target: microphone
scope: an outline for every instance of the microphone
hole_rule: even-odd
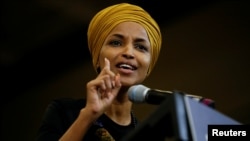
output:
[[[168,96],[174,93],[171,91],[167,91],[156,89],[151,89],[143,85],[139,84],[140,85],[135,85],[130,87],[128,91],[128,94],[129,100],[135,103],[146,103],[150,104],[157,105],[161,104],[166,98]],[[215,108],[215,103],[213,100],[206,98],[204,98],[200,96],[189,94],[184,94],[187,96],[193,99],[210,107]]]
[[[129,100],[135,103],[145,103],[157,105],[164,101],[168,95],[174,93],[170,91],[164,91],[156,89],[151,89],[145,86],[140,84],[141,85],[135,85],[130,87],[128,91],[128,94]]]

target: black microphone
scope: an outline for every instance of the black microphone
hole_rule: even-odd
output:
[[[168,95],[173,93],[170,91],[164,91],[155,89],[151,89],[143,85],[133,85],[135,86],[131,86],[128,91],[129,100],[135,103],[145,103],[157,105],[164,101]]]
[[[174,92],[170,91],[166,91],[157,89],[151,89],[145,86],[140,84],[141,85],[135,85],[130,87],[128,91],[128,94],[129,100],[135,103],[145,103],[157,105],[161,104],[166,98],[168,96]],[[193,99],[210,107],[215,108],[215,103],[213,100],[200,96],[189,94],[184,93],[185,95]]]

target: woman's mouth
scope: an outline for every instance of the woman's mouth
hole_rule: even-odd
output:
[[[131,73],[137,69],[137,67],[133,65],[126,63],[119,63],[115,66],[120,69],[117,69],[122,73],[127,73],[125,74]]]

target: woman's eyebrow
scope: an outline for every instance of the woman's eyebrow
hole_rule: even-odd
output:
[[[114,34],[111,36],[117,37],[123,39],[125,37],[123,35],[119,34]]]
[[[122,39],[126,38],[121,34],[113,34],[112,36],[118,37],[118,38]],[[143,38],[139,38],[139,37],[134,40],[137,42],[145,42],[147,41]]]

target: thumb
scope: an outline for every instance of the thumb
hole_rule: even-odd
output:
[[[115,75],[114,82],[114,89],[117,93],[119,91],[122,85],[120,81],[120,74],[119,73]]]

